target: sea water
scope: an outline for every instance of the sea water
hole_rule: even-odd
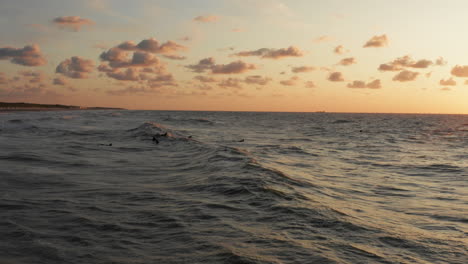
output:
[[[301,263],[468,263],[468,115],[425,115],[301,113],[121,111],[92,111],[0,112],[0,263]]]

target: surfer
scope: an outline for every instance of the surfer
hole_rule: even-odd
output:
[[[155,137],[157,136],[153,136],[152,140],[155,144],[159,144],[159,142],[157,138]]]

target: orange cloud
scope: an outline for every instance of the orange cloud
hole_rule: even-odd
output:
[[[162,56],[168,59],[175,60],[185,60],[186,58],[185,56],[173,55],[164,55]]]
[[[379,79],[377,79],[373,81],[366,84],[364,81],[360,81],[358,80],[354,81],[351,83],[347,84],[347,87],[350,88],[358,88],[356,89],[363,88],[376,89],[380,89],[381,87],[381,83]]]
[[[75,56],[61,62],[56,68],[56,73],[60,73],[68,77],[78,79],[84,79],[88,78],[89,73],[92,73],[94,69],[94,63],[92,60],[88,60]]]
[[[250,75],[252,76],[247,76],[244,80],[244,82],[248,84],[265,85],[269,83],[272,79],[267,77],[263,77],[259,75]]]
[[[393,77],[392,81],[406,82],[415,80],[419,74],[418,72],[414,72],[406,70],[403,70]]]
[[[299,79],[297,76],[292,76],[294,77],[289,78],[291,79],[280,81],[280,84],[287,86],[292,86],[296,85]]]
[[[381,87],[381,81],[378,79],[375,80],[371,82],[366,84],[366,87],[372,89],[380,89]]]
[[[347,66],[357,63],[356,59],[353,57],[348,57],[350,58],[345,58],[341,60],[338,64],[343,66]]]
[[[124,71],[108,72],[107,75],[108,76],[117,80],[124,81],[136,81],[140,80],[139,70],[135,68],[128,68]]]
[[[42,72],[38,71],[20,71],[19,74],[23,77],[20,79],[25,79],[30,83],[40,83],[42,82],[46,79],[46,75]]]
[[[59,85],[63,86],[68,84],[67,80],[61,77],[58,77],[53,79],[53,84],[55,85]]]
[[[312,81],[309,81],[305,82],[305,87],[308,88],[315,88],[316,86],[314,82]]]
[[[345,53],[348,52],[344,47],[345,46],[340,45],[336,47],[335,47],[333,51],[334,51],[335,54],[340,54],[340,55]]]
[[[328,80],[334,82],[340,82],[344,81],[344,78],[342,73],[340,72],[333,72],[328,76]]]
[[[193,72],[200,73],[204,72],[204,71],[212,69],[212,68],[215,64],[215,59],[211,57],[200,60],[197,64],[192,65],[188,65],[184,67],[191,69]]]
[[[378,69],[381,71],[399,71],[405,68],[417,68],[422,69],[427,68],[432,65],[435,64],[431,61],[426,59],[422,59],[417,61],[414,61],[410,56],[406,55],[407,56],[400,57],[396,59],[391,62],[385,64],[381,64]]]
[[[232,62],[228,64],[224,64],[216,65],[212,66],[211,71],[212,69],[212,73],[217,74],[237,74],[245,72],[249,70],[257,69],[255,68],[257,67],[253,64],[249,64],[239,60],[238,61]]]
[[[220,87],[227,88],[244,89],[243,88],[241,84],[242,82],[240,79],[236,78],[227,78],[229,79],[225,79],[218,83],[219,88]]]
[[[94,22],[88,19],[85,19],[78,16],[64,16],[60,17],[54,18],[52,22],[57,25],[61,28],[66,29],[70,29],[76,32],[80,30],[82,26],[89,26],[94,25]]]
[[[275,59],[279,59],[287,57],[301,57],[303,56],[303,52],[299,49],[297,47],[291,46],[287,48],[275,49],[263,48],[253,51],[244,51],[233,54],[236,56],[246,57],[247,56],[258,56],[262,58]]]
[[[329,36],[323,35],[322,36],[315,38],[313,41],[317,43],[327,42],[333,40],[333,38]]]
[[[207,23],[211,22],[215,22],[219,20],[219,17],[217,16],[211,15],[208,15],[204,16],[199,16],[194,18],[193,20],[199,22]]]
[[[443,57],[439,57],[436,61],[435,64],[439,66],[443,66],[447,64],[447,62]]]
[[[8,47],[0,48],[0,60],[10,60],[11,63],[17,64],[25,66],[40,66],[46,64],[46,60],[43,56],[39,47],[36,43],[32,45],[28,45],[22,48],[16,48]]]
[[[385,33],[384,35],[378,36],[374,36],[364,44],[363,48],[374,47],[376,48],[381,47],[388,46],[388,39]]]
[[[217,80],[215,78],[209,77],[198,75],[193,78],[201,82],[206,83],[210,83],[217,82]]]
[[[468,77],[468,65],[461,66],[457,65],[451,69],[451,74],[458,77]]]
[[[456,86],[457,84],[455,80],[452,79],[454,78],[451,78],[447,79],[441,79],[439,83],[440,85],[447,86]]]
[[[298,67],[294,67],[292,68],[292,72],[297,73],[299,73],[308,72],[316,70],[316,68],[312,66],[302,66]]]

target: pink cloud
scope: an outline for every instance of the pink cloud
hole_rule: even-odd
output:
[[[347,84],[347,87],[350,88],[360,89],[364,88],[375,89],[380,89],[381,87],[381,83],[379,79],[377,79],[373,81],[366,84],[364,81],[357,80],[352,82],[352,83]]]
[[[10,60],[11,63],[17,64],[25,66],[40,66],[46,64],[46,60],[41,52],[40,47],[36,44],[28,45],[22,48],[18,48],[6,47],[0,48],[0,60]]]
[[[216,65],[212,66],[211,71],[212,69],[212,73],[217,74],[236,74],[243,73],[247,71],[252,70],[258,68],[253,64],[249,64],[239,60],[238,61],[232,62],[228,64],[224,64]]]
[[[345,58],[341,60],[338,64],[344,66],[348,66],[354,64],[358,63],[357,62],[355,58],[353,57],[348,57],[350,58]]]
[[[305,87],[308,88],[315,88],[316,86],[314,82],[312,81],[309,81],[305,82]]]
[[[333,72],[329,75],[328,79],[329,81],[336,82],[340,82],[344,81],[344,78],[342,73],[340,72]]]
[[[200,60],[197,64],[190,65],[184,66],[187,68],[192,70],[193,72],[200,73],[204,72],[204,71],[212,69],[213,66],[214,68],[215,63],[215,59],[211,57]]]
[[[406,70],[404,70],[402,71],[393,77],[392,81],[406,82],[415,80],[419,74],[418,72],[414,72]]]
[[[175,60],[185,60],[186,58],[185,56],[175,55],[164,55],[162,56],[168,59]]]
[[[315,38],[313,41],[317,43],[327,42],[333,40],[333,38],[329,36],[325,35],[322,35],[322,36]]]
[[[206,15],[204,16],[198,16],[193,19],[195,21],[205,23],[215,22],[219,20],[219,17],[214,15]]]
[[[378,36],[374,36],[364,44],[363,48],[373,47],[375,48],[387,46],[388,44],[388,39],[386,35],[384,34],[385,35]]]
[[[409,56],[408,55],[401,57],[397,58],[391,62],[385,64],[381,64],[378,69],[381,71],[399,71],[405,68],[415,68],[422,69],[427,68],[432,65],[434,64],[431,60],[423,59],[416,61],[415,61]]]
[[[61,62],[56,68],[56,73],[60,73],[68,77],[78,79],[84,79],[88,78],[88,75],[93,72],[95,65],[94,67],[94,62],[92,60],[88,60],[75,56]]]
[[[299,49],[297,47],[291,46],[287,48],[276,49],[262,48],[257,50],[251,51],[244,51],[233,54],[236,56],[244,57],[249,56],[258,56],[262,58],[275,59],[279,59],[287,57],[301,57],[303,56],[303,52]]]
[[[225,79],[218,83],[219,88],[220,87],[227,88],[244,89],[243,88],[241,84],[242,82],[243,81],[237,78],[227,78],[229,79]]]
[[[263,77],[259,75],[250,75],[252,76],[247,76],[244,80],[245,83],[250,84],[263,85],[267,85],[272,79],[267,77]]]
[[[85,19],[78,16],[64,16],[60,17],[54,18],[52,22],[57,25],[61,28],[68,29],[70,29],[76,32],[81,30],[81,27],[94,25],[94,22],[88,19]]]
[[[291,71],[294,73],[301,73],[308,72],[316,70],[316,67],[310,66],[300,66],[298,67],[293,67]]]
[[[67,80],[61,77],[58,77],[53,79],[53,84],[55,85],[59,85],[64,86],[68,84]]]
[[[439,83],[440,85],[447,86],[456,86],[457,84],[455,80],[452,79],[454,78],[451,78],[447,79],[441,79]]]
[[[339,54],[340,55],[345,53],[348,52],[344,47],[343,45],[338,45],[340,46],[335,47],[333,51],[334,51],[335,54]]]
[[[465,65],[461,66],[457,65],[451,69],[451,74],[457,77],[468,77],[468,65]]]
[[[209,77],[198,75],[199,76],[195,76],[194,79],[204,83],[210,83],[217,82],[217,80],[215,78]]]
[[[298,81],[299,81],[299,77],[295,76],[294,76],[287,80],[284,80],[280,81],[280,85],[281,84],[285,86],[292,86],[297,85]]]

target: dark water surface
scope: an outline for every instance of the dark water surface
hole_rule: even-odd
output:
[[[59,112],[34,112],[0,113],[0,263],[296,263],[468,263],[468,115],[407,115],[373,114],[192,112],[136,111],[63,111]],[[156,134],[159,144],[151,140]]]

